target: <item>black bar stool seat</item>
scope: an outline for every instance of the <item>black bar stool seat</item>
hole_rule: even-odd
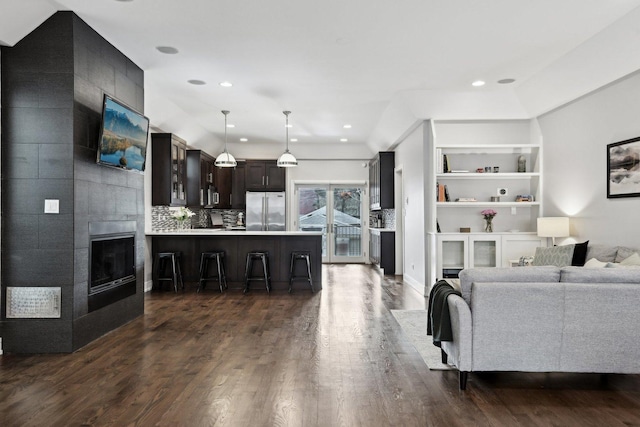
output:
[[[162,281],[170,281],[172,284],[176,293],[177,293],[179,284],[184,291],[184,284],[181,272],[180,264],[181,252],[160,252],[155,255],[156,274],[159,290],[162,290]],[[167,267],[169,267],[169,271],[167,272]]]
[[[197,292],[205,288],[207,281],[218,280],[221,293],[227,287],[226,278],[224,267],[224,259],[225,253],[222,251],[216,251],[214,252],[202,252],[201,255],[199,270],[199,279]],[[210,262],[215,262],[216,268],[216,274],[209,276]]]
[[[305,280],[309,282],[311,288],[311,292],[314,293],[313,283],[311,274],[311,270],[310,253],[306,251],[293,251],[291,254],[290,268],[289,281],[289,293],[293,292],[292,291],[293,280]],[[296,267],[296,262],[303,261],[306,265],[306,275],[295,275]]]
[[[264,281],[268,293],[271,289],[270,282],[270,273],[268,253],[269,252],[263,251],[248,252],[246,259],[245,282],[244,294],[250,290],[250,281]],[[261,263],[262,271],[262,275],[253,275],[253,261],[258,261]]]

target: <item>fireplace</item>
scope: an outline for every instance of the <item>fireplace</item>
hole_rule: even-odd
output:
[[[91,312],[134,294],[136,290],[136,221],[109,221],[105,222],[89,222],[89,236],[90,242],[89,251],[88,311]]]

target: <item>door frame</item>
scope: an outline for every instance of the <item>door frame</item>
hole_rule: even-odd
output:
[[[361,208],[361,241],[362,249],[360,257],[351,257],[347,256],[343,257],[332,255],[333,243],[330,238],[331,234],[327,233],[327,256],[323,257],[323,263],[366,263],[368,260],[369,237],[367,232],[369,224],[369,198],[367,181],[359,180],[341,180],[337,181],[313,180],[291,180],[292,195],[290,199],[289,217],[288,230],[298,230],[299,187],[325,187],[329,193],[336,187],[359,187],[362,189]],[[327,199],[327,213],[332,206],[329,206],[329,199],[333,200],[333,195]]]

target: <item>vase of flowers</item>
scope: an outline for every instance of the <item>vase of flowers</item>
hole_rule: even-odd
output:
[[[485,229],[484,231],[489,233],[493,232],[492,223],[493,218],[497,215],[496,211],[492,209],[486,209],[482,211],[481,212],[481,216],[482,214],[485,220]]]
[[[184,207],[180,207],[170,215],[176,220],[177,228],[179,230],[190,229],[190,218],[196,214],[188,208]]]

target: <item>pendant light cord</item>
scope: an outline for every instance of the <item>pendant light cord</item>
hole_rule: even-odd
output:
[[[224,150],[226,154],[227,152],[227,116],[229,113],[229,111],[227,110],[222,110],[223,115],[224,113],[225,121],[225,148]]]
[[[289,127],[288,118],[291,111],[283,111],[286,117],[286,127],[285,125],[286,131],[286,152],[289,153],[288,142],[289,142],[288,131]]]

